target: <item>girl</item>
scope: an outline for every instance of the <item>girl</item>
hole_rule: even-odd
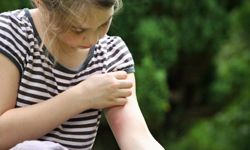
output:
[[[149,131],[138,105],[135,92],[134,63],[130,53],[122,39],[118,37],[106,35],[110,26],[113,16],[117,10],[121,7],[121,1],[117,0],[32,0],[36,7],[33,9],[25,9],[2,13],[0,17],[0,118],[0,149],[8,149],[19,143],[24,141],[23,148],[29,143],[28,149],[34,149],[37,142],[43,146],[54,144],[55,147],[64,149],[91,149],[95,139],[100,119],[101,110],[103,110],[120,148],[126,150],[132,150],[163,149],[161,145],[154,139]],[[22,148],[22,144],[17,146]],[[39,140],[35,142],[30,140]]]

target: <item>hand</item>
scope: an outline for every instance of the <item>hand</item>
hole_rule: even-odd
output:
[[[82,100],[87,101],[90,105],[91,108],[97,108],[97,109],[110,107],[114,106],[125,105],[127,101],[127,97],[131,95],[132,93],[131,87],[133,86],[133,82],[127,79],[127,73],[123,71],[117,71],[119,72],[115,72],[103,74],[94,75],[77,85],[80,89],[82,93]]]

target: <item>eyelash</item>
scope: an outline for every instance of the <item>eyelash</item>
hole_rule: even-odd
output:
[[[72,26],[71,31],[77,34],[81,34],[85,32],[87,30],[80,29],[79,31],[77,28],[73,27]],[[105,27],[109,24],[109,20],[108,22],[99,27],[98,29],[101,28]]]
[[[76,28],[71,28],[71,31],[77,34],[81,34],[85,32],[87,30],[79,30]]]

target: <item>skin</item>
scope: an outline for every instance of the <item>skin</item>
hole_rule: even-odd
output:
[[[63,43],[74,49],[88,49],[92,46],[101,38],[108,32],[112,19],[114,11],[113,8],[105,11],[101,10],[103,9],[98,9],[94,8],[89,10],[88,17],[86,17],[84,22],[80,25],[75,25],[73,24],[69,30],[59,35],[59,37]]]
[[[64,64],[69,67],[80,67],[78,66],[82,64],[82,59],[83,61],[86,57],[91,46],[92,46],[101,38],[108,32],[112,19],[114,11],[114,9],[108,9],[106,10],[94,8],[89,10],[88,17],[86,17],[84,23],[80,25],[75,25],[73,24],[71,28],[67,31],[60,34],[59,33],[59,37],[61,44],[58,45],[63,45],[63,48],[67,47],[67,50],[63,52],[65,53],[59,53],[61,54],[59,59],[57,60],[61,63]],[[70,56],[75,59],[71,62],[66,59]]]
[[[18,84],[20,76],[17,68],[11,61],[4,56],[0,54],[0,129],[0,149],[8,149],[16,144],[26,140],[32,140],[37,139],[49,132],[62,123],[83,111],[92,108],[103,108],[107,119],[118,143],[121,149],[126,150],[136,150],[140,149],[147,150],[151,149],[158,150],[163,149],[161,145],[154,139],[149,131],[138,105],[136,95],[135,79],[134,74],[128,74],[123,71],[90,76],[88,79],[49,99],[40,103],[20,108],[15,108],[17,94]],[[79,28],[84,28],[84,32],[78,33],[71,30],[59,36],[60,40],[69,47],[68,54],[60,58],[60,63],[68,67],[77,67],[89,50],[88,46],[95,44],[99,39],[107,33],[110,25],[113,13],[113,9],[102,9],[92,8],[90,14],[99,14],[94,17],[90,17],[86,23]],[[43,29],[40,22],[39,8],[31,11],[37,30],[41,36]],[[81,46],[87,46],[83,49]],[[105,23],[109,20],[108,24]],[[77,57],[79,55],[82,57]]]

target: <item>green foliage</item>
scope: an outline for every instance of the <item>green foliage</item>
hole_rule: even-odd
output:
[[[211,51],[216,51],[217,47],[220,42],[225,36],[225,27],[227,19],[225,11],[221,5],[219,5],[217,0],[184,0],[186,1],[178,0],[169,1],[169,9],[171,10],[170,15],[171,13],[174,20],[175,20],[178,27],[179,34],[181,37],[179,38],[180,50],[189,53]]]
[[[124,8],[118,16],[114,20],[113,25],[111,29],[111,34],[117,34],[123,37],[126,42],[133,53],[136,64],[141,64],[144,57],[148,55],[152,55],[157,66],[163,68],[167,68],[175,62],[177,56],[178,34],[177,30],[176,25],[173,19],[167,16],[165,12],[167,1],[148,1],[150,0],[136,1],[129,0],[124,2]]]
[[[250,72],[249,68],[250,60],[250,47],[247,40],[245,38],[250,34],[249,29],[249,19],[242,21],[243,18],[250,15],[250,3],[246,1],[244,5],[232,14],[231,30],[232,32],[230,38],[218,55],[216,60],[218,76],[214,84],[214,90],[213,97],[217,100],[216,103],[227,104],[228,106],[225,110],[220,112],[214,117],[210,119],[205,119],[196,125],[179,141],[170,146],[170,149],[177,150],[201,149],[204,150],[249,150],[250,128],[250,100],[249,102],[250,95],[250,78],[249,80]]]
[[[28,0],[1,0],[0,3],[0,12],[6,11],[10,11],[16,9],[27,7],[28,7],[32,6],[30,5],[30,1]]]
[[[249,149],[248,144],[247,144],[249,140],[250,136],[250,117],[249,119],[250,111],[249,109],[250,105],[250,101],[247,99],[238,99],[236,103],[232,104],[228,109],[220,113],[213,119],[202,122],[193,127],[193,129],[177,143],[170,145],[169,149],[176,150],[193,150],[191,149],[204,150],[245,150]],[[249,97],[250,95],[247,91],[247,95],[243,95]]]
[[[2,13],[2,11],[13,10],[13,8],[18,8],[20,5],[19,1],[15,0],[11,0],[5,1],[7,0],[4,0],[0,1],[0,9]]]
[[[156,18],[150,17],[152,18],[146,18],[142,20],[141,21],[137,27],[135,32],[135,36],[138,40],[138,53],[140,53],[142,57],[145,57],[149,55],[153,57],[154,61],[158,67],[164,68],[168,68],[170,65],[174,63],[177,57],[177,41],[178,43],[176,24],[170,19],[166,17],[162,18]]]
[[[168,93],[165,91],[168,91],[165,83],[165,79],[166,75],[165,71],[161,69],[157,69],[157,68],[153,61],[151,57],[145,57],[143,60],[142,66],[138,66],[136,69],[137,85],[137,91],[139,103],[141,107],[143,113],[144,113],[146,121],[148,122],[150,127],[158,127],[162,125],[164,120],[165,120],[165,115],[164,115],[169,109],[169,105],[167,101],[166,101],[168,97]]]
[[[214,99],[213,100],[217,103],[221,103],[222,105],[225,101],[229,100],[238,96],[238,94],[248,86],[247,83],[249,84],[249,80],[250,72],[248,68],[250,63],[250,47],[249,43],[246,38],[250,33],[249,27],[250,23],[249,19],[242,21],[242,19],[246,19],[245,16],[250,16],[250,3],[246,3],[241,9],[235,12],[232,16],[231,22],[232,26],[231,29],[232,33],[229,41],[225,44],[215,60],[217,65],[217,78],[214,82],[213,89],[213,94]]]
[[[250,3],[249,1],[245,1],[245,2],[240,10],[240,11],[235,12],[232,17],[232,23],[233,27],[232,28],[232,32],[236,35],[233,35],[241,39],[241,44],[243,44],[249,48],[250,46],[249,42],[250,36],[250,22],[249,18],[250,10]]]
[[[213,89],[213,93],[216,95],[213,100],[217,103],[222,103],[222,105],[225,101],[230,100],[229,97],[237,97],[239,91],[240,92],[243,88],[244,90],[246,84],[249,79],[250,73],[249,69],[248,69],[250,61],[250,56],[249,49],[244,48],[239,45],[240,41],[239,42],[238,40],[237,45],[232,45],[232,43],[230,43],[224,47],[220,54],[218,56],[216,61],[218,65],[217,71],[218,75],[217,79],[214,83]]]

